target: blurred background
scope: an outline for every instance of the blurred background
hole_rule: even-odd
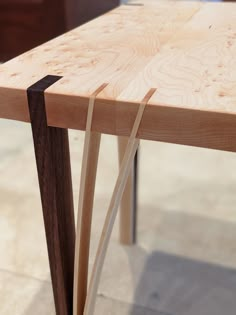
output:
[[[99,288],[95,315],[110,315],[235,315],[236,303],[235,295],[236,277],[236,155],[232,153],[147,141],[142,141],[140,148],[138,220],[138,243],[133,247],[119,245],[118,218],[114,229]],[[55,315],[42,214],[30,125],[6,120],[0,120],[0,315]],[[119,0],[0,0],[0,60],[5,61],[19,54],[95,17],[119,4]],[[117,138],[104,134],[100,153],[93,222],[90,268],[93,262],[104,218],[118,171]],[[84,132],[70,131],[70,139],[75,206],[77,210],[80,172],[84,136]]]
[[[97,16],[119,5],[119,0],[0,0],[0,61],[4,61],[12,58],[15,56],[49,40],[75,27],[80,25]]]

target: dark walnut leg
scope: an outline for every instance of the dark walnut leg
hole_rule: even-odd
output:
[[[34,144],[38,175],[42,204],[50,265],[51,275],[55,302],[56,312],[57,315],[72,315],[73,301],[73,285],[74,263],[75,235],[75,230],[72,187],[69,148],[68,133],[66,129],[55,128],[47,126],[44,95],[44,90],[61,78],[57,76],[47,76],[28,88],[27,92]]]

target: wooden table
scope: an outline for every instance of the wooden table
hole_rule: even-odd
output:
[[[0,67],[0,117],[22,121],[31,122],[33,133],[52,277],[57,314],[64,315],[72,314],[72,297],[74,294],[74,315],[93,314],[96,292],[108,242],[118,207],[138,144],[138,139],[146,139],[236,152],[236,6],[232,3],[168,2],[158,2],[145,5],[122,6],[91,22],[18,57]],[[101,133],[130,137],[104,226],[89,288],[87,294],[87,275],[92,207],[100,138]],[[67,131],[70,128],[86,131],[80,191],[79,214],[75,246],[75,236],[69,151]]]

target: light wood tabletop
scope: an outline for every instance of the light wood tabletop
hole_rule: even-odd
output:
[[[48,124],[52,126],[85,130],[89,96],[102,84],[107,83],[106,88],[98,95],[95,103],[92,130],[115,135],[126,136],[130,134],[138,107],[145,94],[152,88],[156,89],[146,107],[138,133],[138,138],[184,144],[232,151],[236,151],[236,14],[235,3],[215,3],[171,1],[153,3],[149,1],[147,5],[124,5],[80,27],[30,51],[0,66],[0,117],[24,121],[29,121],[26,89],[46,75],[57,75],[63,77],[45,91]]]
[[[93,315],[99,282],[106,253],[117,213],[128,178],[132,179],[128,186],[129,197],[126,201],[124,226],[130,236],[135,234],[135,215],[136,193],[131,196],[132,188],[136,181],[134,160],[139,144],[139,139],[153,140],[236,152],[236,3],[217,3],[170,1],[160,2],[150,1],[146,4],[124,5],[88,23],[26,53],[0,66],[0,118],[12,119],[31,123],[42,204],[56,311],[58,315]],[[120,169],[112,195],[104,223],[88,287],[89,248],[97,167],[101,133],[130,137],[122,149]],[[75,230],[68,129],[77,129],[86,131],[85,136],[80,183],[77,229]]]

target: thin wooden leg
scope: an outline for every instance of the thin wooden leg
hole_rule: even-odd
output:
[[[125,245],[131,245],[135,244],[136,240],[137,208],[137,168],[138,150],[134,159],[134,163],[129,175],[125,188],[122,198],[120,208],[120,242]],[[128,141],[128,137],[118,137],[119,163],[120,167],[124,156]]]
[[[56,310],[56,315],[71,315],[73,304],[73,281],[74,259],[75,231],[73,201],[70,160],[68,135],[67,130],[58,128],[48,127],[47,124],[44,95],[44,90],[61,78],[54,76],[48,76],[28,88],[27,92],[34,144],[38,175],[42,204],[47,243],[51,274]]]
[[[90,133],[86,135],[84,152],[82,164],[82,170],[80,188],[80,192],[78,217],[77,236],[76,241],[75,264],[74,287],[74,315],[83,315],[84,308],[87,292],[88,267],[89,263],[89,256],[90,240],[93,206],[96,176],[97,166],[99,153],[101,134],[95,133]]]
[[[96,96],[108,85],[104,83],[91,95],[88,108],[86,127],[81,174],[78,214],[75,253],[75,264],[74,268],[75,272],[74,277],[74,296],[73,315],[83,315],[85,302],[87,293],[88,265],[89,263],[89,256],[90,240],[93,206],[96,175],[99,151],[100,146],[101,134],[91,132],[93,112]]]
[[[151,89],[146,95],[140,105],[138,111],[134,124],[127,146],[120,170],[112,196],[111,200],[106,217],[101,236],[93,268],[88,292],[84,310],[84,315],[93,315],[95,306],[96,296],[99,283],[107,249],[111,235],[117,212],[123,193],[134,159],[140,141],[136,138],[139,126],[147,103],[150,98],[154,93],[156,89]]]
[[[123,161],[117,181],[113,192],[112,197],[104,224],[102,233],[99,244],[95,261],[92,272],[88,294],[85,306],[84,315],[93,315],[94,313],[95,303],[98,286],[105,257],[112,231],[118,208],[120,203],[125,186],[133,161],[135,154],[139,144],[139,140],[135,139],[137,140],[133,141],[128,152],[125,156],[125,161]]]

